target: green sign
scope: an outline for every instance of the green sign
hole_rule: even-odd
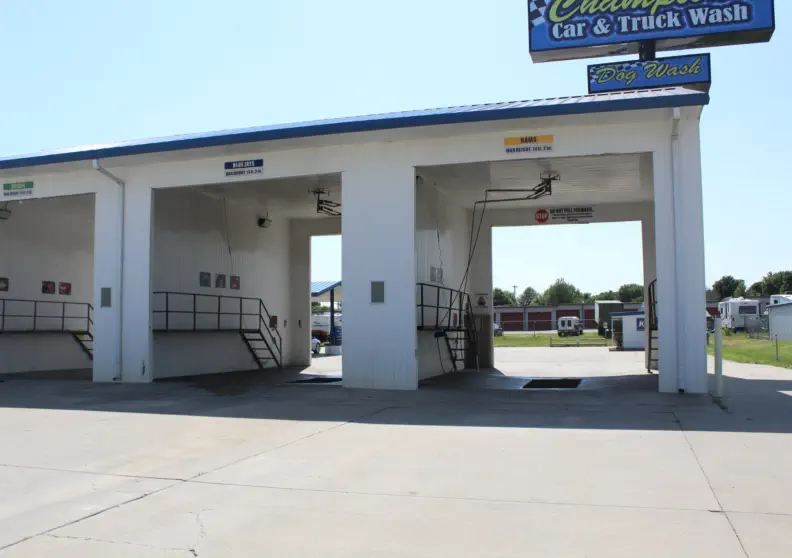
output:
[[[29,197],[33,195],[34,182],[30,181],[23,182],[7,183],[3,184],[3,198],[16,197]]]

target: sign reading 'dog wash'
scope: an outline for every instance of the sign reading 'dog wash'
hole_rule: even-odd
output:
[[[529,0],[529,31],[531,55],[534,62],[542,62],[636,53],[641,41],[656,41],[656,51],[752,43],[770,41],[775,27],[774,0]]]
[[[588,66],[588,83],[589,93],[599,93],[683,85],[703,91],[708,91],[711,85],[710,54],[686,56],[669,57],[648,61],[630,61],[593,65]]]

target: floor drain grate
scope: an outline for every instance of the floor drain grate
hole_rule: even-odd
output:
[[[339,383],[343,380],[341,378],[325,377],[316,377],[307,379],[299,380],[292,382],[298,384],[324,384]]]
[[[561,379],[535,379],[530,381],[523,386],[523,389],[575,389],[581,384],[582,380],[575,378],[563,378]]]

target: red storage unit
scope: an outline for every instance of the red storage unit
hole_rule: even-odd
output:
[[[584,328],[589,329],[596,329],[597,325],[595,319],[595,309],[584,309]]]
[[[560,309],[556,311],[557,318],[570,317],[580,317],[580,311],[573,309]]]
[[[552,322],[552,312],[528,312],[528,331],[549,331],[553,329],[554,325]]]
[[[501,321],[499,322],[504,331],[523,331],[523,312],[501,312]]]

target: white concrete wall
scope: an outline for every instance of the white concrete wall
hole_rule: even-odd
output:
[[[467,211],[457,205],[451,197],[438,190],[434,184],[419,181],[416,187],[416,226],[415,251],[417,282],[445,287],[455,291],[460,289],[468,258],[468,236]],[[432,331],[419,331],[418,336],[418,360],[419,380],[449,372],[453,369],[452,357],[443,339],[436,340]],[[437,311],[432,308],[417,309],[418,321],[426,326],[434,326],[438,320]],[[456,310],[440,310],[440,321],[451,326],[461,322],[463,316]],[[459,308],[460,299],[448,291],[441,290],[439,294],[440,304]],[[438,291],[427,286],[423,290],[423,304],[435,306],[438,302]],[[437,273],[442,269],[442,283]],[[421,290],[416,294],[421,301]]]
[[[94,195],[76,196],[33,200],[10,204],[11,216],[6,220],[0,220],[0,277],[10,278],[9,292],[0,292],[0,298],[5,298],[93,303]],[[44,280],[59,282],[70,282],[72,286],[72,296],[44,295],[40,290]]]
[[[153,352],[156,365],[155,374],[156,379],[250,370],[258,367],[239,333],[234,332],[204,333],[154,332]]]
[[[35,321],[35,330],[81,330],[92,329],[87,320],[89,310],[84,304],[93,304],[94,195],[77,195],[67,197],[28,200],[10,204],[11,216],[6,220],[0,221],[0,277],[9,278],[9,291],[0,293],[0,313],[6,316],[1,327],[6,331],[32,331],[34,327],[33,317],[8,317],[12,315],[38,316]],[[0,373],[91,368],[93,364],[70,334],[24,335],[3,334],[0,338]],[[41,293],[42,281],[55,281],[57,293],[50,295]],[[58,289],[60,281],[72,283],[72,295],[59,295]],[[36,302],[12,302],[8,299],[19,299]],[[62,302],[81,304],[63,306]]]
[[[273,219],[272,225],[266,229],[258,227],[256,210],[206,195],[193,190],[170,189],[156,191],[154,203],[154,233],[152,267],[152,287],[154,292],[162,291],[200,294],[196,299],[196,309],[205,312],[217,312],[218,295],[234,297],[220,300],[220,311],[231,314],[240,312],[237,297],[262,298],[270,314],[278,317],[286,363],[291,361],[290,314],[289,244],[289,223],[287,219]],[[176,366],[187,375],[198,369],[212,371],[205,363],[204,351],[198,349],[208,343],[212,333],[193,336],[194,350],[187,350],[186,339],[160,335],[155,342],[155,378],[181,375]],[[247,369],[256,367],[243,343],[234,343],[219,353],[227,356],[225,364],[214,358],[215,371],[238,370],[242,361],[247,361]],[[190,310],[193,306],[193,297],[170,295],[169,310]],[[187,329],[192,328],[192,316],[170,314],[168,328]],[[196,329],[217,329],[217,315],[208,314],[196,317]],[[221,329],[234,329],[240,327],[237,315],[223,315],[219,321]],[[257,329],[259,316],[245,316],[242,321],[244,329]],[[200,287],[199,272],[212,273],[212,288]],[[154,313],[152,327],[156,330],[165,328],[165,314]],[[155,311],[165,310],[165,296],[154,295],[153,302]],[[243,301],[243,313],[258,313],[256,301]],[[214,288],[216,274],[226,274],[226,288]],[[233,274],[241,277],[241,290],[230,289],[230,278]]]
[[[645,316],[623,316],[623,345],[625,349],[632,350],[642,350],[645,346],[644,331],[639,331],[637,325],[639,319],[644,319],[644,322],[648,328],[648,325],[645,320]]]
[[[91,361],[71,335],[67,333],[47,333],[43,334],[23,333],[6,333],[0,336],[0,374],[49,371],[61,371],[90,369],[92,365]]]
[[[358,162],[342,174],[342,200],[343,206],[342,229],[342,278],[345,289],[344,308],[344,351],[343,374],[345,387],[389,389],[416,389],[418,384],[416,306],[415,223],[416,204],[414,167],[393,156],[391,146],[384,144],[358,150]],[[385,281],[385,303],[371,302],[371,281]]]

